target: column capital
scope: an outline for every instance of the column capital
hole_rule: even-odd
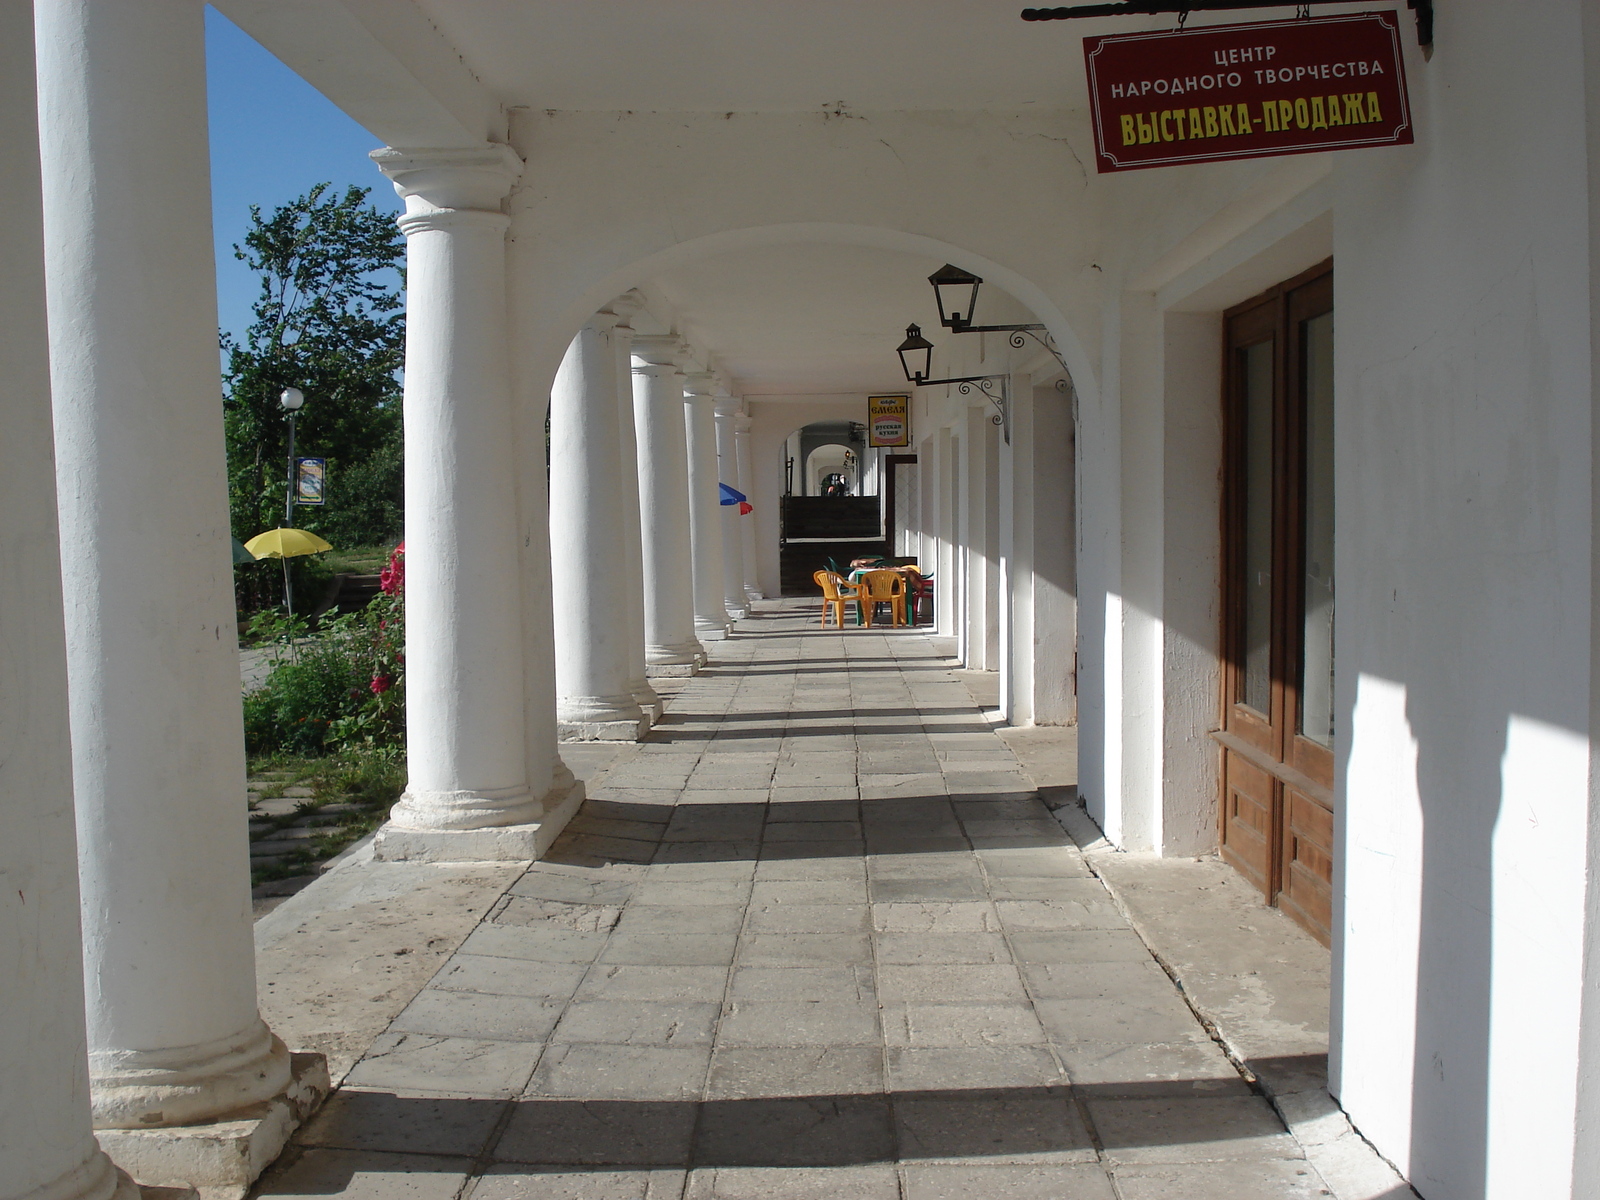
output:
[[[751,431],[753,427],[753,417],[742,413],[735,418],[734,427],[736,434],[741,436],[748,435]]]
[[[687,396],[696,400],[709,399],[713,397],[716,384],[716,377],[713,372],[705,371],[693,371],[685,374],[685,391]]]
[[[621,322],[619,317],[615,312],[603,309],[595,313],[584,323],[584,327],[594,329],[604,335],[608,335]]]
[[[402,228],[448,213],[474,212],[502,216],[501,205],[525,167],[522,159],[507,145],[487,142],[482,147],[404,150],[387,147],[371,152],[369,156],[406,202],[406,213],[401,219]]]
[[[605,310],[615,315],[619,326],[630,326],[631,318],[644,307],[644,297],[636,288],[615,298],[605,306]]]
[[[743,411],[742,400],[732,397],[716,397],[714,405],[714,411],[718,417],[736,418],[742,415]]]
[[[648,367],[678,369],[683,351],[683,344],[677,336],[670,334],[636,335],[632,338],[631,351],[633,357],[641,359]]]

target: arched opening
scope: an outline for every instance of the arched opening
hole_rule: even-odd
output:
[[[738,229],[696,238],[649,255],[584,288],[583,294],[596,310],[631,287],[645,304],[631,323],[638,334],[680,338],[695,362],[685,370],[714,378],[714,394],[740,406],[751,470],[737,486],[754,508],[744,521],[752,596],[814,596],[814,570],[873,555],[910,560],[934,582],[920,615],[958,643],[956,654],[978,671],[1002,671],[1015,660],[1015,678],[1037,690],[1050,682],[1066,699],[1045,716],[1055,722],[1076,711],[1078,607],[1075,447],[1098,440],[1075,438],[1078,411],[1098,413],[1084,352],[1056,307],[1038,286],[1009,268],[932,239],[874,227],[799,224]],[[929,278],[949,261],[985,277],[977,318],[987,325],[1031,325],[1045,341],[944,329]],[[798,530],[787,518],[790,501],[870,505],[870,526],[849,532]],[[935,346],[927,370],[936,380],[981,378],[994,390],[908,383],[896,351],[914,322]],[[854,430],[870,428],[869,398],[904,396],[904,437],[894,446],[861,445]],[[1025,414],[1016,446],[1006,413],[1038,404],[1043,437],[1033,437]],[[1040,479],[1048,480],[1036,521],[1032,501]],[[1043,631],[1020,624],[1017,614],[1038,615]],[[1049,537],[1061,542],[1044,562],[1039,549]],[[817,561],[798,563],[797,548]],[[528,355],[544,353],[530,340]]]
[[[800,475],[801,488],[797,494],[814,497],[840,498],[862,495],[859,456],[853,446],[836,442],[828,442],[803,453],[804,468]]]
[[[815,591],[814,573],[821,569],[846,569],[852,560],[883,556],[889,551],[884,527],[885,513],[881,491],[883,450],[869,446],[865,421],[846,417],[809,422],[790,433],[782,442],[783,492],[779,499],[780,578],[782,595],[808,595]],[[865,416],[865,401],[859,403]]]

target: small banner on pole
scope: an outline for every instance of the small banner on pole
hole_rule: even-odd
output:
[[[322,506],[325,502],[326,460],[320,457],[296,458],[295,504],[303,506]]]
[[[909,411],[909,395],[880,395],[868,397],[868,447],[902,447],[910,445]]]
[[[1413,135],[1396,13],[1382,12],[1084,38],[1084,47],[1099,172],[1413,143]]]

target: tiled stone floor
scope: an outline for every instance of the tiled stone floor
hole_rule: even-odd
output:
[[[1061,1200],[1277,1200],[1331,1195],[1294,1140],[1205,1033],[926,637],[905,631],[819,632],[809,606],[788,605],[748,622],[678,694],[648,742],[619,756],[549,858],[527,870],[368,1052],[260,1193],[488,1200],[740,1200],[762,1198]]]

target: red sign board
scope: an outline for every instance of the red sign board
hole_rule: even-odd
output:
[[[1191,30],[1088,37],[1083,39],[1099,172],[1413,143],[1413,138],[1396,13],[1381,12],[1199,28]]]

